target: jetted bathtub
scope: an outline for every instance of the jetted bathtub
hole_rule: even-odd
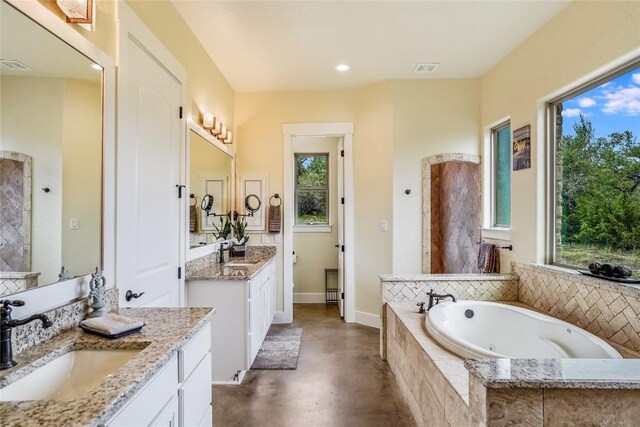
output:
[[[426,317],[426,327],[430,335],[447,349],[465,358],[475,359],[492,358],[549,359],[578,358],[601,359],[621,358],[620,354],[609,344],[592,334],[572,324],[523,308],[494,302],[476,301],[443,302],[433,307]]]

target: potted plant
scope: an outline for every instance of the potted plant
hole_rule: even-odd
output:
[[[228,217],[219,217],[220,223],[219,227],[214,221],[213,224],[215,230],[213,234],[217,241],[228,240],[231,234],[232,225]]]
[[[247,221],[245,217],[240,218],[242,219],[236,221],[232,226],[234,234],[233,241],[234,245],[232,249],[234,255],[245,255],[245,246],[249,239],[249,237],[246,232]]]

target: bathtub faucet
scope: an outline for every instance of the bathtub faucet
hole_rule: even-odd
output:
[[[456,298],[451,294],[440,295],[433,292],[433,290],[428,291],[429,299],[427,310],[428,311],[434,306],[438,304],[441,300],[443,300],[447,298],[451,298],[453,302],[456,302]]]

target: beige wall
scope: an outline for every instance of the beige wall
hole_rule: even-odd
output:
[[[186,106],[188,112],[192,114],[196,122],[201,122],[200,112],[208,112],[214,114],[229,129],[234,129],[234,91],[181,16],[170,1],[166,0],[156,1],[134,0],[127,0],[127,4],[160,40],[187,71],[189,97],[191,105]]]
[[[480,149],[479,138],[479,79],[461,79],[459,80],[419,80],[394,82],[393,101],[393,171],[394,176],[393,195],[394,228],[393,239],[393,273],[415,274],[422,271],[422,159],[433,155],[449,153],[463,153],[477,155]],[[404,194],[406,189],[412,190],[409,195]]]
[[[514,248],[512,253],[502,251],[502,270],[508,270],[510,259],[525,263],[534,262],[544,262],[545,247],[544,172],[544,126],[543,115],[544,101],[575,85],[604,72],[610,63],[640,47],[640,2],[573,2],[481,78],[481,128],[484,129],[502,118],[510,116],[512,130],[530,123],[532,133],[531,138],[532,168],[512,173],[512,226],[511,237]]]
[[[102,225],[100,212],[102,212],[102,85],[78,80],[64,80],[64,103],[62,125],[63,136],[62,147],[62,216],[61,220],[62,240],[62,257],[61,262],[73,276],[92,272],[94,268],[102,266]],[[70,229],[70,218],[78,219],[79,228]]]
[[[267,174],[269,185],[268,192],[269,196],[278,193],[285,198],[290,196],[283,194],[283,140],[282,123],[331,122],[354,122],[354,95],[352,90],[347,91],[251,93],[236,93],[235,109],[236,137],[236,175],[251,174]],[[277,246],[277,285],[277,310],[283,311],[282,268],[283,256],[281,243],[274,243],[273,236],[269,234],[269,244]],[[260,235],[253,235],[249,244],[260,245]]]
[[[338,207],[337,162],[339,138],[333,137],[310,138],[306,137],[293,137],[293,153],[329,153],[329,211],[332,228],[330,232],[298,232],[294,230],[293,239],[293,249],[298,257],[298,262],[293,266],[294,293],[324,293],[325,268],[338,268],[338,254],[335,246],[338,242],[338,224],[337,211]],[[336,274],[329,274],[329,287],[337,288]]]

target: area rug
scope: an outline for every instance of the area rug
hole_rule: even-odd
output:
[[[269,330],[252,366],[251,370],[293,370],[297,369],[302,333],[302,328],[291,328],[279,326],[272,326]]]

